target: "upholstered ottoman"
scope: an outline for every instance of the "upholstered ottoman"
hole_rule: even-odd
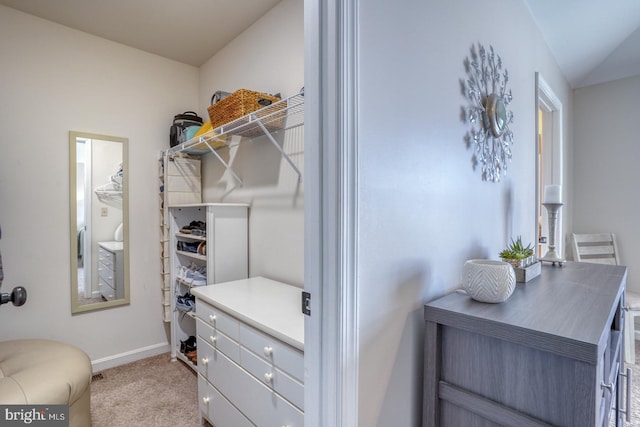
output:
[[[82,351],[73,346],[49,340],[36,339],[0,341],[0,404],[56,404],[69,405],[69,426],[86,427],[91,426],[90,400],[90,385],[92,374],[92,368],[88,356]]]

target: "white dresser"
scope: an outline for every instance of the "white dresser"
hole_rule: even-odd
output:
[[[105,242],[98,242],[98,262],[99,290],[101,295],[108,301],[124,298],[124,273],[123,250],[123,241],[107,241]]]
[[[198,388],[200,415],[216,426],[273,426],[304,427],[304,318],[301,312],[301,288],[296,287],[261,277],[256,277],[191,289],[197,300],[196,305],[197,314]]]

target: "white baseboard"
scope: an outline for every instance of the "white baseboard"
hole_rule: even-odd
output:
[[[93,372],[96,373],[101,371],[107,369],[133,362],[146,358],[169,352],[170,350],[170,344],[167,342],[141,348],[91,361]]]

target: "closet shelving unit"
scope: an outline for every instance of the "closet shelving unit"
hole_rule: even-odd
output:
[[[211,154],[221,163],[237,182],[240,187],[244,184],[241,178],[217,151],[226,147],[260,138],[268,140],[279,152],[282,157],[298,175],[298,180],[302,182],[302,173],[290,157],[282,148],[275,137],[279,133],[302,126],[304,122],[304,95],[300,93],[272,104],[164,151],[160,159],[161,215],[161,252],[163,267],[162,277],[163,291],[165,295],[164,308],[165,321],[171,323],[171,354],[173,359],[180,359],[194,367],[179,351],[180,341],[195,334],[195,312],[181,313],[176,310],[175,303],[176,293],[184,293],[192,285],[182,282],[177,276],[178,269],[193,259],[195,263],[207,265],[207,285],[242,278],[237,274],[211,274],[215,272],[227,271],[229,260],[239,260],[246,264],[236,271],[243,271],[242,276],[246,278],[248,273],[247,220],[245,215],[243,228],[245,234],[238,228],[217,226],[218,210],[225,209],[224,204],[211,204],[173,205],[168,201],[167,196],[171,189],[166,175],[170,160],[185,154],[192,159]],[[201,255],[178,252],[176,246],[178,240],[193,240],[195,236],[181,235],[178,231],[180,226],[195,218],[205,221],[207,225],[207,256],[200,260]],[[225,243],[213,241],[214,236],[224,236]],[[242,247],[238,247],[232,242],[238,242]]]
[[[160,246],[161,268],[161,283],[164,297],[163,304],[164,321],[170,323],[172,318],[171,313],[172,283],[170,279],[170,256],[171,252],[169,244],[169,205],[202,203],[201,186],[201,176],[200,169],[201,161],[197,159],[176,157],[169,159],[164,150],[159,157],[159,187],[160,221]]]
[[[195,369],[191,361],[180,352],[180,343],[192,336],[196,337],[196,321],[195,311],[181,311],[176,305],[177,296],[185,294],[194,288],[205,285],[204,283],[194,284],[179,273],[184,268],[194,266],[206,268],[206,285],[213,284],[248,278],[248,205],[241,203],[203,203],[199,204],[175,205],[169,206],[169,228],[170,280],[173,294],[170,301],[171,321],[171,359],[180,359]],[[193,221],[202,221],[205,225],[206,235],[198,235],[191,233],[183,233],[181,229]],[[206,243],[204,254],[177,249],[180,242],[193,244]]]
[[[229,145],[233,136],[237,136],[252,139],[264,135],[269,140],[298,175],[298,180],[302,182],[302,175],[299,169],[274,138],[275,133],[295,128],[304,124],[304,94],[298,94],[272,104],[219,127],[167,150],[169,156],[178,153],[184,153],[197,156],[212,153],[242,187],[243,183],[241,178],[233,169],[216,151]]]

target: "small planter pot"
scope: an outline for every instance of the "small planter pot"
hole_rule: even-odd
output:
[[[462,284],[467,293],[475,300],[488,303],[499,303],[507,300],[515,290],[516,280],[514,269],[511,264],[502,261],[483,259],[474,259],[466,261],[463,267],[463,277]]]
[[[530,257],[522,259],[512,259],[502,258],[502,261],[510,264],[514,269],[517,268],[525,268],[533,264],[537,261],[535,256],[530,256]]]

